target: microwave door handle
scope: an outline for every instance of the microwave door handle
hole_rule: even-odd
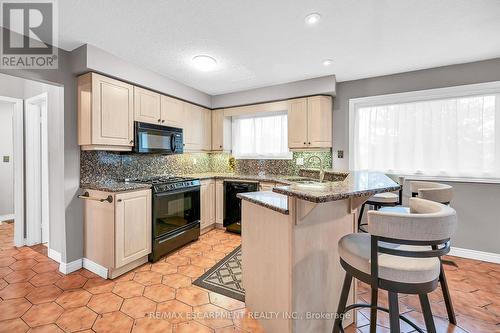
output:
[[[171,148],[170,146],[172,152],[174,153],[176,150],[175,138],[175,134],[171,134],[170,137],[170,144]]]

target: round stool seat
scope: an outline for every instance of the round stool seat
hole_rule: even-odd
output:
[[[413,258],[397,256],[385,254],[380,254],[378,262],[379,278],[390,281],[405,283],[426,283],[438,279],[440,272],[440,263],[439,259],[435,257],[429,258]],[[339,254],[342,260],[357,270],[370,275],[371,238],[370,234],[359,233],[346,235],[339,240]],[[409,251],[422,250],[422,247],[409,246],[403,245],[399,246],[394,244],[385,243],[385,247],[391,247]]]
[[[410,213],[410,209],[409,207],[401,206],[394,206],[392,207],[383,207],[378,210],[380,211],[387,212],[391,212],[408,214]]]
[[[385,192],[383,193],[378,193],[372,196],[368,199],[368,202],[381,203],[391,203],[395,204],[398,203],[399,199],[399,195],[395,193],[389,192]]]

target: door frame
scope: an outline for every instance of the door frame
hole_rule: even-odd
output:
[[[18,247],[23,246],[25,242],[24,241],[24,115],[23,100],[4,96],[0,96],[0,100],[6,102],[14,104],[13,125],[13,152],[14,156],[13,160],[14,170],[14,245]]]
[[[34,196],[35,204],[26,207],[26,245],[31,245],[45,243],[44,240],[49,243],[50,226],[49,219],[49,189],[48,156],[48,130],[47,126],[48,106],[48,94],[45,92],[29,98],[24,99],[25,120],[27,119],[31,106],[40,107],[40,120],[39,137],[41,142],[39,146],[31,145],[26,145],[25,150],[25,156],[34,156],[34,165],[41,165],[40,172],[29,176],[33,176],[33,180],[40,185],[40,196]],[[41,214],[41,219],[28,219],[27,217],[31,215],[37,216],[36,209],[40,208]],[[27,128],[31,125],[26,121],[26,141],[28,141],[29,136],[28,132],[33,128]],[[26,178],[27,176],[28,168],[26,168]],[[31,209],[36,210],[32,212],[28,211]],[[39,147],[40,151],[35,150]]]

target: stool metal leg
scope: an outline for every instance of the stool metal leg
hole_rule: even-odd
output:
[[[445,272],[443,266],[442,262],[441,264],[440,273],[439,279],[447,311],[448,316],[450,323],[454,324],[455,326],[457,323],[456,318],[453,306],[447,283]]]
[[[377,321],[377,316],[378,296],[378,288],[373,288],[372,286],[371,295],[371,300],[370,321],[370,333],[376,333]]]
[[[426,326],[426,328],[427,332],[432,333],[436,333],[436,330],[433,318],[429,300],[427,294],[419,294],[419,297],[422,310]]]
[[[389,306],[390,328],[390,332],[393,333],[400,333],[399,317],[399,313],[398,294],[395,292],[389,292]]]
[[[350,290],[353,277],[348,273],[346,273],[342,289],[338,307],[337,311],[337,315],[343,314],[345,310],[349,293]],[[333,330],[332,333],[338,333],[340,332],[340,328],[341,320],[339,316],[335,319]]]

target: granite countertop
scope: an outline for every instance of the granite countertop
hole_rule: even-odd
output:
[[[241,193],[237,194],[238,198],[257,204],[276,211],[280,213],[288,215],[289,214],[288,205],[288,196],[276,193],[269,191],[263,191],[259,192],[255,192]]]
[[[207,179],[226,179],[245,180],[254,181],[271,182],[275,182],[287,185],[292,184],[292,180],[299,177],[299,176],[278,175],[274,174],[245,174],[223,173],[196,173],[194,174],[185,174],[179,175],[184,177],[199,178],[200,180]]]
[[[151,188],[151,185],[147,184],[135,183],[131,183],[119,181],[107,180],[109,181],[101,181],[90,183],[84,183],[80,184],[80,188],[84,189],[104,191],[107,192],[119,192]]]
[[[321,189],[313,189],[301,188],[295,184],[283,186],[278,186],[273,189],[273,192],[317,203],[327,202],[346,199],[355,197],[370,196],[379,193],[399,190],[400,186],[384,174],[380,172],[358,171],[344,173],[346,176],[344,180],[329,182],[325,182]]]

